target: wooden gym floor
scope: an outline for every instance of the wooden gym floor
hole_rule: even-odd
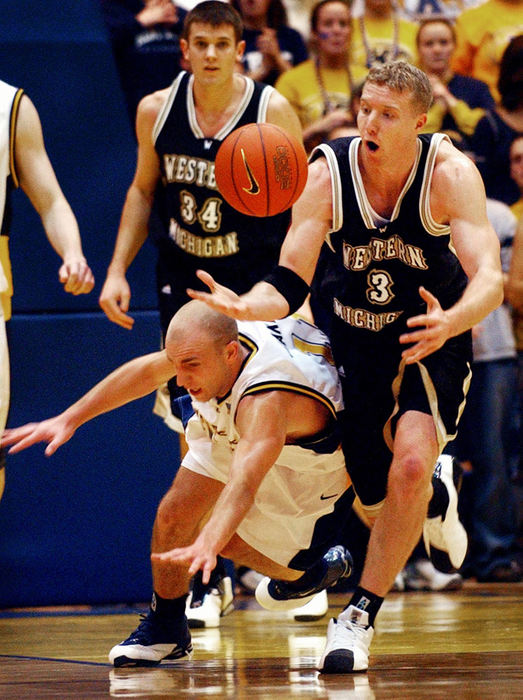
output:
[[[107,663],[107,651],[131,632],[139,621],[136,613],[146,609],[138,605],[130,614],[119,609],[73,609],[0,611],[0,699],[5,700],[27,698],[154,698],[219,698],[340,700],[351,699],[366,700],[418,698],[482,700],[489,697],[504,700],[523,697],[523,584],[479,584],[467,582],[462,590],[444,593],[390,593],[380,613],[372,647],[369,673],[323,677],[314,668],[322,651],[328,616],[316,623],[296,623],[283,615],[262,610],[251,597],[236,597],[236,611],[223,619],[220,629],[193,630],[194,659],[179,665],[167,663],[151,669],[114,669]],[[330,614],[338,614],[348,594],[330,593]]]

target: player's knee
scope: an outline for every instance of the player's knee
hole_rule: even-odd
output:
[[[401,460],[394,461],[389,474],[388,491],[401,495],[403,501],[408,501],[412,499],[430,498],[430,479],[428,479],[426,465],[423,459],[419,456],[415,454],[409,454]]]
[[[162,498],[158,507],[155,522],[155,531],[157,535],[166,540],[173,541],[177,541],[189,531],[194,531],[194,525],[191,521],[190,514],[176,498],[170,492]]]

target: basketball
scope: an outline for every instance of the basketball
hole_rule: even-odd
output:
[[[307,178],[307,158],[303,145],[293,136],[280,127],[270,123],[252,123],[236,129],[222,143],[217,153],[215,161],[215,176],[218,189],[225,200],[234,208],[244,214],[259,217],[273,216],[286,210],[298,199],[305,186]]]

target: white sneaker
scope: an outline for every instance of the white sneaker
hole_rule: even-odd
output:
[[[440,591],[457,590],[463,587],[463,579],[459,573],[453,573],[449,574],[438,571],[430,560],[420,559],[408,565],[404,571],[405,586],[407,590],[417,590]]]
[[[231,578],[226,576],[221,579],[216,587],[210,587],[206,589],[202,598],[193,601],[193,592],[190,592],[186,604],[186,612],[189,628],[215,628],[220,626],[220,618],[232,612],[234,608],[233,598],[232,583]]]
[[[423,527],[423,537],[426,551],[429,557],[438,570],[444,572],[449,572],[453,569],[459,569],[463,563],[467,551],[468,541],[466,530],[459,519],[458,510],[458,495],[454,481],[454,460],[452,456],[443,454],[438,459],[434,472],[434,476],[441,479],[447,490],[449,499],[449,503],[444,516],[440,515],[432,518],[426,518]]]
[[[405,591],[405,583],[406,585],[405,579],[406,569],[404,568],[396,575],[391,591],[401,592]]]
[[[326,590],[323,590],[318,593],[306,604],[286,612],[288,617],[298,622],[307,622],[320,620],[321,618],[325,616],[328,610],[328,598]]]
[[[369,625],[368,613],[351,605],[335,619],[331,619],[328,626],[326,647],[317,667],[323,673],[335,674],[348,673],[358,671],[364,671],[368,669],[369,648],[371,643],[374,631],[373,627]]]
[[[264,577],[263,575],[256,571],[247,567],[239,567],[236,571],[236,582],[246,591],[250,593],[254,593],[257,586]]]

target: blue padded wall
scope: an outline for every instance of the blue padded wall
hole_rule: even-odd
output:
[[[64,293],[56,278],[60,261],[47,242],[39,219],[22,191],[14,193],[11,247],[15,291],[13,319],[9,323],[12,382],[9,427],[55,415],[116,366],[131,358],[158,348],[159,332],[154,284],[154,249],[150,243],[145,245],[129,271],[135,327],[130,333],[110,323],[100,311],[97,302],[115,240],[121,208],[134,171],[136,150],[106,34],[96,0],[76,0],[72,2],[20,0],[3,4],[0,26],[0,78],[25,89],[40,113],[47,148],[62,187],[79,221],[85,254],[96,276],[96,289],[88,296],[74,297]],[[178,462],[177,439],[152,412],[151,396],[84,426],[53,458],[45,459],[42,445],[8,458],[6,491],[0,505],[0,607],[65,604],[147,601],[150,595],[149,537],[157,503],[173,478]]]
[[[157,503],[172,481],[178,464],[178,438],[151,411],[154,397],[149,396],[97,418],[79,429],[70,441],[49,458],[45,458],[43,443],[8,458],[6,490],[0,505],[0,607],[65,604],[126,602],[147,600],[151,590],[149,554],[151,530]],[[155,312],[141,312],[131,334],[110,324],[102,313],[60,314],[39,316],[17,315],[9,324],[11,366],[13,374],[12,407],[9,424],[15,425],[56,415],[122,362],[122,356],[129,358],[156,350],[158,320]]]
[[[11,247],[15,290],[14,309],[19,311],[96,309],[98,298],[113,248],[122,205],[134,171],[136,156],[136,146],[126,111],[107,36],[96,0],[76,0],[71,4],[50,0],[43,2],[23,0],[16,3],[3,3],[0,27],[0,78],[24,89],[39,111],[47,149],[62,188],[78,219],[85,253],[96,277],[96,288],[89,296],[75,297],[63,293],[57,279],[59,259],[47,242],[39,218],[22,192],[15,192]],[[156,308],[153,276],[155,253],[152,245],[147,243],[129,270],[133,309]]]

